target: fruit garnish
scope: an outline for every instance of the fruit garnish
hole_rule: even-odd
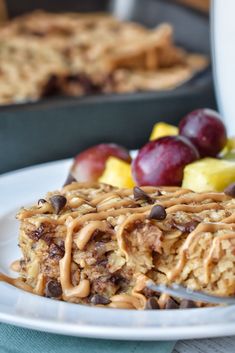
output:
[[[117,158],[113,157],[109,157],[107,161],[106,160],[106,164],[104,172],[98,181],[102,183],[104,183],[123,188],[132,188],[135,184],[132,177],[131,172],[131,165],[128,163]]]
[[[184,176],[182,186],[186,188],[190,189],[196,192],[213,191],[222,191],[230,184],[235,181],[235,162],[223,160],[212,158],[205,158],[190,164],[185,167],[184,172]]]
[[[232,138],[228,138],[225,146],[221,152],[220,151],[219,157],[223,159],[230,160],[235,160],[235,139],[233,136]]]
[[[179,134],[186,137],[190,139],[192,143],[196,146],[199,152],[201,157],[216,157],[218,154],[224,147],[226,145],[227,139],[226,129],[218,113],[212,110],[208,109],[199,109],[190,113],[180,122],[179,127]]]
[[[179,130],[176,126],[162,122],[158,122],[160,123],[156,123],[153,128],[150,137],[150,141],[166,136],[168,136],[177,135]]]
[[[235,161],[235,150],[233,150],[229,152],[223,156],[223,159],[230,161],[228,160],[232,161]]]
[[[77,181],[86,182],[93,182],[97,181],[99,177],[103,174],[105,167],[106,162],[109,157],[113,156],[118,158],[129,163],[131,162],[131,158],[128,151],[123,147],[115,144],[109,143],[111,144],[100,144],[87,149],[82,152],[75,157],[70,173]]]
[[[132,174],[134,179],[139,186],[143,185],[164,186],[172,185],[179,186],[181,185],[183,177],[183,171],[185,166],[199,158],[199,154],[196,148],[187,138],[180,136],[167,136],[147,143],[144,147],[141,148],[136,158],[132,164]]]
[[[226,148],[228,152],[232,150],[235,150],[235,137],[230,137],[232,138],[228,138],[226,144],[224,148],[224,151]]]

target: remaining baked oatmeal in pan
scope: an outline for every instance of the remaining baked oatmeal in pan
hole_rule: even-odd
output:
[[[205,193],[195,193],[189,190],[177,187],[146,187],[130,189],[120,189],[104,184],[87,184],[74,182],[57,191],[49,194],[36,205],[30,208],[22,208],[18,214],[20,225],[19,245],[23,254],[22,259],[12,265],[19,272],[20,278],[11,282],[17,286],[37,294],[75,303],[98,305],[115,308],[141,309],[174,308],[187,306],[184,301],[176,300],[164,294],[158,295],[147,288],[146,283],[149,279],[162,284],[180,283],[187,287],[218,295],[234,295],[235,289],[235,200],[224,193],[209,192]],[[201,306],[201,303],[190,303],[190,306]]]
[[[79,14],[75,13],[55,14],[37,11],[17,18],[0,27],[0,104],[5,104],[30,100],[35,100],[47,95],[62,94],[77,96],[94,93],[119,93],[154,90],[162,90],[173,89],[188,80],[196,73],[204,69],[209,64],[207,59],[204,55],[186,53],[183,49],[176,47],[173,41],[173,28],[168,24],[163,24],[150,30],[140,24],[119,21],[113,17],[103,14]]]

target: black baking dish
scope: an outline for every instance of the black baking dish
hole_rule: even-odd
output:
[[[154,123],[161,120],[173,123],[177,123],[180,118],[189,111],[201,107],[215,107],[211,70],[210,69],[173,91],[163,92],[150,92],[120,95],[99,95],[80,98],[52,97],[36,102],[0,107],[0,173],[37,163],[64,158],[72,156],[84,148],[97,143],[110,141],[122,144],[130,148],[137,148],[146,141]],[[209,29],[209,21],[206,15],[166,0],[124,0],[114,1],[98,0],[68,1],[59,0],[51,2],[45,0],[32,2],[28,1],[21,2],[14,0],[8,0],[7,3],[9,16],[12,17],[36,9],[43,9],[56,12],[63,11],[110,11],[124,19],[137,21],[151,27],[165,21],[172,23],[175,29],[175,38],[177,43],[192,51],[204,53],[210,56]]]

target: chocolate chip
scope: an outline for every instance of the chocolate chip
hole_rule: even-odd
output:
[[[184,224],[180,224],[180,223],[173,222],[173,226],[179,230],[184,233],[190,233],[195,230],[196,226],[197,227],[199,223],[198,221],[191,221]]]
[[[95,242],[96,243],[95,248],[97,249],[103,246],[103,245],[109,241],[110,241],[111,236],[110,234],[106,234],[106,233],[98,229],[96,229],[93,234],[91,240]]]
[[[106,267],[108,263],[108,259],[106,258],[102,258],[104,259],[98,260],[96,264],[99,266],[101,266]]]
[[[111,301],[107,298],[98,294],[93,295],[90,299],[90,301],[93,305],[97,305],[101,304],[106,305],[110,303]]]
[[[48,78],[48,79],[43,88],[42,89],[41,93],[42,97],[49,97],[51,96],[59,93],[59,79],[57,75],[53,74]]]
[[[51,242],[55,233],[55,224],[52,224],[48,222],[43,222],[45,223],[41,223],[39,227],[34,230],[26,230],[26,233],[31,240],[37,241],[40,239],[44,240],[49,246]]]
[[[43,37],[47,34],[46,33],[35,30],[32,30],[28,31],[28,34],[38,37]]]
[[[59,214],[62,209],[63,209],[66,204],[67,200],[64,196],[60,195],[55,195],[50,198],[50,201],[54,210],[56,214]]]
[[[233,183],[228,186],[228,187],[224,189],[224,192],[225,194],[234,198],[235,196],[235,183]]]
[[[169,298],[166,303],[165,308],[166,309],[178,309],[179,307],[179,305],[171,298]]]
[[[120,286],[122,284],[126,283],[126,279],[122,276],[119,274],[115,274],[111,276],[110,281],[114,284],[118,286]]]
[[[71,184],[71,183],[76,181],[76,180],[71,173],[69,173],[66,179],[64,184],[62,185],[65,186]]]
[[[148,203],[152,204],[154,202],[152,198],[140,188],[138,187],[134,187],[133,190],[134,199],[137,201],[140,200],[146,201]]]
[[[47,244],[49,247],[52,241],[52,234],[50,233],[46,233],[42,235],[41,237],[42,241],[43,239]]]
[[[21,259],[20,260],[20,266],[22,270],[25,270],[26,262],[25,260]]]
[[[45,227],[42,223],[37,229],[26,234],[28,235],[30,239],[38,241],[45,233]]]
[[[38,203],[39,206],[45,204],[47,201],[44,199],[40,199],[39,198]]]
[[[148,298],[148,299],[146,303],[145,310],[156,310],[160,309],[157,299],[155,297],[152,297]]]
[[[163,220],[165,219],[167,215],[164,207],[160,205],[156,205],[154,206],[153,206],[150,213],[148,217],[150,219],[159,220]]]
[[[196,308],[197,308],[197,306],[195,302],[191,300],[183,299],[180,304],[180,309]]]
[[[162,294],[160,292],[154,291],[149,288],[145,287],[142,291],[142,294],[147,298],[154,297],[158,297]]]
[[[74,95],[78,94],[81,90],[81,87],[84,92],[84,93],[89,94],[98,93],[100,90],[100,86],[91,80],[91,79],[92,78],[85,74],[79,73],[81,74],[72,74],[65,76],[61,82],[60,83],[60,88],[63,93],[70,95]]]
[[[53,244],[50,245],[49,252],[49,257],[52,259],[60,260],[64,256],[65,250],[59,246],[53,243]]]
[[[46,295],[47,297],[56,298],[60,297],[62,294],[62,289],[61,285],[58,281],[54,280],[51,280],[47,282],[46,287]]]

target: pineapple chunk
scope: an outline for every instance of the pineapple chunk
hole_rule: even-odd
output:
[[[187,165],[184,170],[184,175],[183,180],[182,187],[190,189],[196,192],[213,191],[222,191],[230,184],[235,181],[235,162],[225,160],[221,160],[213,158],[205,158],[200,160],[193,163]]]
[[[229,160],[235,160],[235,139],[233,136],[232,138],[228,138],[227,142],[225,146],[222,151],[221,151],[219,156],[224,159]]]
[[[130,164],[119,159],[114,157],[109,157],[106,163],[106,166],[104,171],[102,175],[99,179],[99,182],[108,184],[122,188],[131,188],[135,185],[131,174],[131,166]]]
[[[235,150],[232,150],[230,151],[223,156],[222,158],[225,160],[231,161],[235,161]]]
[[[162,137],[172,135],[177,135],[178,133],[178,128],[172,125],[162,122],[155,124],[152,131],[150,136],[150,140],[154,140],[159,138]]]

